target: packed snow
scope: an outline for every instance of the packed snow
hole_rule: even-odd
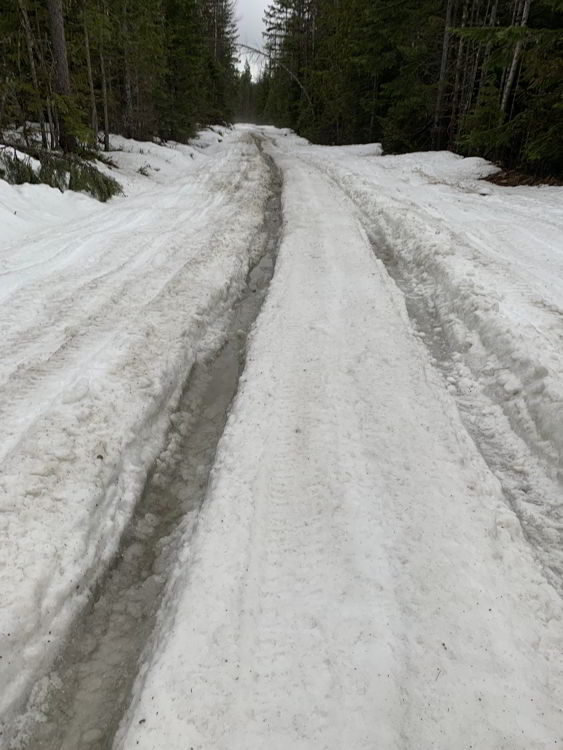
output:
[[[292,136],[290,142],[307,161],[314,164],[339,185],[359,209],[363,223],[381,254],[396,266],[411,294],[439,327],[451,359],[447,376],[450,389],[460,398],[462,410],[469,404],[469,419],[479,420],[473,432],[478,430],[491,464],[510,492],[512,503],[552,583],[563,593],[563,516],[561,474],[563,445],[563,191],[556,187],[501,187],[478,179],[496,171],[490,163],[478,158],[463,158],[448,152],[412,154],[369,159],[356,157],[353,150],[316,148]]]
[[[317,147],[285,130],[240,126],[232,131],[208,131],[190,146],[143,144],[116,138],[118,175],[127,195],[102,206],[84,196],[0,182],[2,219],[8,228],[0,243],[3,407],[0,498],[3,521],[0,632],[0,715],[12,719],[35,681],[44,675],[115,551],[167,432],[171,412],[196,358],[221,347],[226,320],[254,259],[268,190],[268,169],[255,138],[283,172],[283,231],[276,271],[248,347],[246,367],[219,447],[202,511],[185,528],[153,634],[147,642],[131,701],[115,740],[114,750],[248,750],[400,748],[407,750],[540,750],[563,746],[563,523],[561,471],[563,444],[563,188],[499,187],[482,179],[497,169],[486,161],[443,152],[385,156],[380,146]]]
[[[219,451],[212,485],[194,539],[186,539],[186,555],[177,568],[155,640],[138,681],[134,702],[118,737],[116,748],[325,748],[482,748],[513,750],[556,746],[562,739],[563,714],[562,601],[547,579],[498,483],[463,426],[454,400],[409,322],[403,298],[374,254],[356,208],[324,173],[350,158],[345,150],[319,150],[273,132],[272,156],[283,167],[285,232],[275,278],[252,342],[247,369]],[[432,167],[460,180],[491,167],[473,160],[452,171],[453,155],[436,155]],[[374,179],[370,188],[376,200],[382,187]],[[352,148],[351,156],[364,164],[365,155]],[[400,169],[395,168],[395,181],[404,181]]]

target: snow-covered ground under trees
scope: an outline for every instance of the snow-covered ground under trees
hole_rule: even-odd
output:
[[[33,684],[54,682],[53,662],[114,556],[155,460],[166,443],[170,420],[194,362],[220,349],[249,268],[261,253],[273,164],[281,171],[283,220],[276,271],[247,345],[246,365],[220,442],[202,510],[183,528],[165,572],[165,594],[113,743],[114,750],[361,750],[545,750],[563,745],[563,188],[498,187],[481,179],[495,170],[489,163],[442,152],[383,157],[379,146],[315,147],[286,130],[241,126],[232,131],[208,131],[190,146],[161,146],[114,139],[124,150],[114,154],[127,194],[103,206],[86,197],[35,186],[15,188],[0,181],[1,465],[0,710],[9,747],[36,748],[14,730]],[[86,725],[71,749],[103,747],[100,733]],[[41,693],[35,693],[32,716],[41,721]]]

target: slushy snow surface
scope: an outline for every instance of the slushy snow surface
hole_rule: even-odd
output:
[[[240,127],[219,139],[211,132],[195,147],[168,148],[126,141],[118,162],[129,176],[128,195],[102,207],[81,196],[58,195],[28,209],[33,189],[4,187],[8,235],[2,246],[2,486],[1,710],[6,716],[47,669],[68,629],[113,554],[166,432],[168,417],[195,357],[220,346],[224,318],[243,285],[267,192],[267,167],[251,137],[257,136],[283,173],[283,230],[276,272],[248,346],[246,367],[221,441],[203,509],[181,545],[153,636],[147,643],[130,704],[115,740],[114,750],[361,750],[542,750],[563,745],[563,651],[561,454],[563,450],[563,191],[558,188],[503,188],[479,179],[495,170],[488,162],[441,153],[382,156],[378,145],[318,148],[286,131]],[[145,157],[152,166],[150,179],[135,174]]]

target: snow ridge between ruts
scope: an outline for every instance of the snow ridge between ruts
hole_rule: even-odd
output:
[[[216,350],[222,343],[229,310],[243,288],[250,263],[260,244],[262,207],[267,188],[268,171],[248,137],[232,135],[243,144],[230,144],[228,157],[220,156],[210,168],[218,178],[204,189],[213,190],[215,205],[214,224],[207,223],[190,241],[174,274],[162,280],[159,290],[116,327],[109,340],[102,337],[99,350],[92,351],[84,369],[72,372],[70,381],[51,402],[41,404],[35,419],[4,458],[0,483],[0,504],[2,524],[1,571],[2,608],[0,616],[0,715],[5,722],[52,662],[71,623],[90,597],[93,587],[118,549],[119,540],[143,488],[147,473],[162,448],[170,417],[196,358]],[[224,185],[223,205],[217,203],[218,180]],[[161,219],[166,230],[169,208],[165,205]],[[236,189],[244,173],[246,192]],[[127,207],[125,198],[115,208]],[[145,273],[152,273],[150,258]]]

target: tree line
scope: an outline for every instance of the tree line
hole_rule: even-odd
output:
[[[231,121],[236,97],[235,43],[236,35],[233,0],[67,0],[10,0],[0,0],[0,135],[19,127],[25,140],[32,140],[30,122],[37,123],[43,149],[55,149],[70,152],[102,144],[108,151],[110,131],[139,139],[163,138],[184,141],[193,135],[198,126]]]
[[[63,0],[0,0],[0,136],[18,126],[25,140],[31,135],[30,122],[37,123],[43,148],[72,152],[86,146],[109,145],[109,131],[146,140],[154,137],[186,141],[200,125],[231,121],[237,107],[239,116],[291,127],[316,142],[337,144],[382,141],[387,152],[448,148],[464,153],[478,153],[513,167],[562,176],[563,168],[563,0],[273,0],[266,11],[265,68],[259,82],[253,83],[248,68],[241,74],[236,73],[236,37],[234,0]]]
[[[326,144],[382,141],[387,152],[448,148],[463,153],[479,154],[502,162],[508,167],[521,168],[541,174],[563,175],[563,0],[273,0],[266,12],[265,47],[268,59],[260,80],[249,91],[248,78],[241,80],[248,115],[294,129],[314,141]]]

